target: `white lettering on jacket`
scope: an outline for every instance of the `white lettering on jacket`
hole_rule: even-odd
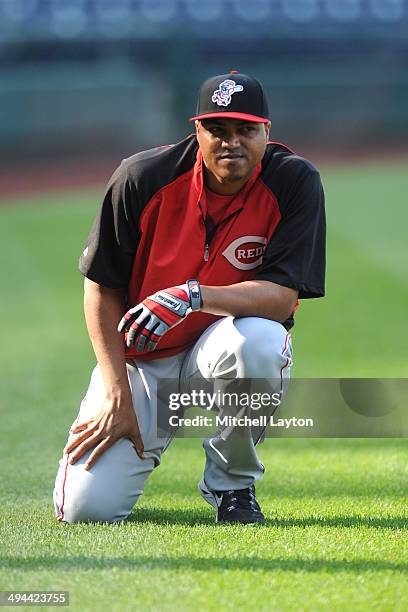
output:
[[[266,249],[267,238],[259,236],[243,236],[236,239],[221,253],[235,268],[242,270],[249,270],[258,267],[262,262],[263,256]]]

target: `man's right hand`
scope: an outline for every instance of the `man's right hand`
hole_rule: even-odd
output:
[[[144,450],[139,428],[132,401],[132,397],[130,392],[124,396],[106,397],[100,411],[92,418],[86,421],[80,422],[75,421],[69,430],[77,436],[65,446],[64,453],[72,453],[69,462],[74,465],[90,448],[95,447],[85,464],[85,469],[89,469],[104,452],[120,439],[125,437],[131,440],[139,457],[144,458]]]
[[[145,298],[141,303],[127,311],[120,321],[118,327],[119,332],[128,331],[126,342],[130,348],[134,343],[137,351],[153,351],[164,334],[179,324],[190,314],[195,311],[199,311],[202,305],[200,286],[198,280],[190,279],[184,284],[171,287],[159,291]]]

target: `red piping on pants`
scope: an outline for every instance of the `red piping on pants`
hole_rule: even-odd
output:
[[[59,514],[56,518],[60,521],[64,521],[64,512],[63,512],[65,497],[65,485],[67,476],[68,462],[69,458],[69,454],[67,454],[66,457],[64,472],[64,476],[62,486],[62,501],[59,510]]]

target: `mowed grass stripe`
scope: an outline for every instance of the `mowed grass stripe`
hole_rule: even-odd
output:
[[[322,175],[326,192],[329,227],[329,238],[331,229],[358,244],[366,251],[366,256],[381,269],[406,286],[408,282],[405,263],[407,259],[406,226],[408,218],[405,195],[408,189],[407,158],[385,166],[376,164],[358,165],[354,168],[323,168]]]
[[[21,491],[14,504],[1,505],[5,515],[2,560],[6,569],[0,576],[15,588],[66,588],[72,591],[75,610],[87,605],[92,611],[102,599],[117,609],[134,609],[130,599],[135,588],[145,609],[172,609],[168,600],[177,597],[179,609],[186,609],[195,602],[212,611],[221,601],[226,610],[238,607],[245,592],[261,611],[272,608],[290,610],[295,604],[302,609],[344,608],[344,602],[352,600],[361,609],[399,609],[399,598],[406,596],[407,545],[406,541],[407,509],[404,495],[406,446],[402,440],[268,440],[259,450],[269,469],[258,489],[268,520],[267,527],[256,529],[213,525],[212,510],[198,498],[194,486],[204,461],[198,440],[177,440],[150,481],[144,496],[126,524],[59,526],[51,516],[50,500],[43,482],[36,494],[34,489],[26,491],[27,500]],[[18,457],[7,471],[16,488],[23,484],[19,478]],[[32,455],[30,461],[33,471],[40,472],[41,457]],[[302,608],[303,597],[307,597],[308,606]]]

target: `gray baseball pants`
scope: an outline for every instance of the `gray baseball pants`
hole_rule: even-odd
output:
[[[161,455],[171,442],[172,434],[165,438],[157,436],[157,412],[161,405],[156,400],[157,382],[161,379],[179,379],[180,390],[189,392],[200,379],[213,379],[217,390],[228,389],[232,381],[239,379],[262,379],[263,391],[283,394],[288,383],[292,363],[290,335],[280,323],[257,317],[234,318],[226,316],[210,326],[201,336],[192,348],[175,356],[146,362],[137,360],[128,363],[127,368],[135,410],[144,445],[145,460],[139,458],[131,441],[124,438],[118,441],[104,453],[88,472],[83,467],[92,450],[88,451],[76,464],[70,465],[66,454],[60,461],[54,489],[54,504],[57,519],[68,523],[83,522],[115,522],[127,518],[144,488],[145,481],[161,460]],[[215,491],[247,488],[261,477],[265,469],[257,457],[255,446],[263,438],[264,428],[249,428],[247,436],[233,427],[220,428],[203,442],[206,458],[204,477],[207,487]],[[104,388],[100,371],[97,365],[93,372],[88,390],[80,406],[78,422],[91,418],[101,406],[104,396]]]

